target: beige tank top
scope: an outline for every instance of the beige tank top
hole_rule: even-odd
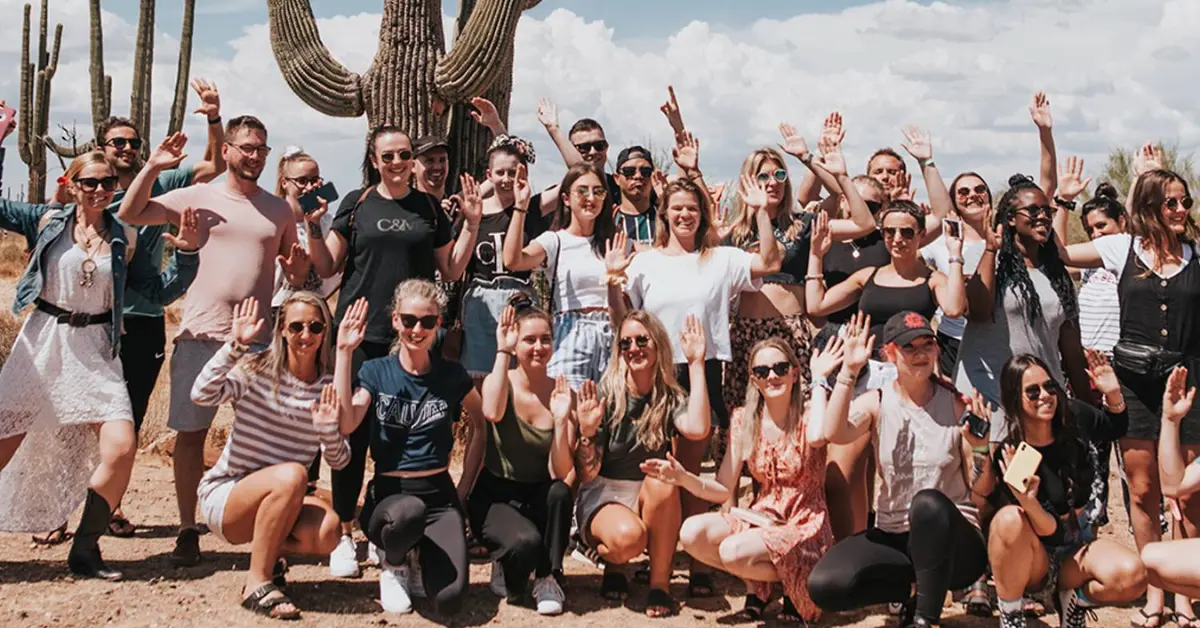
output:
[[[914,497],[919,491],[932,488],[944,493],[971,523],[978,527],[978,511],[970,499],[970,491],[964,479],[959,416],[955,413],[953,392],[939,386],[933,398],[922,408],[900,398],[892,383],[883,388],[877,423],[873,438],[879,479],[876,498],[876,526],[885,532],[900,533],[909,531],[909,510]]]

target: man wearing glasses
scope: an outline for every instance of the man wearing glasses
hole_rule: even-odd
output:
[[[217,408],[199,407],[191,401],[191,387],[202,369],[229,337],[234,305],[249,297],[268,304],[274,291],[276,259],[290,285],[302,287],[310,265],[305,250],[299,243],[289,203],[261,188],[257,183],[270,152],[265,125],[254,116],[240,116],[229,121],[220,151],[229,171],[224,181],[178,189],[151,200],[153,180],[182,161],[186,136],[178,133],[163,141],[131,184],[118,213],[119,218],[132,225],[178,223],[185,209],[194,208],[199,214],[200,267],[184,301],[183,312],[169,366],[171,383],[168,427],[178,432],[173,457],[176,493],[181,525],[171,561],[180,566],[194,565],[200,561],[199,533],[195,526],[197,488],[203,472],[203,447]],[[258,342],[266,344],[271,330],[264,325]]]

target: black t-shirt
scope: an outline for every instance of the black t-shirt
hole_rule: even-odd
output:
[[[472,281],[490,281],[498,277],[507,276],[525,280],[530,277],[531,271],[510,271],[503,267],[503,244],[515,210],[510,207],[501,212],[493,214],[485,214],[481,219],[474,249],[466,270],[468,279]],[[523,247],[548,228],[547,220],[540,214],[540,205],[530,205],[537,208],[525,213]],[[460,222],[455,231],[455,238],[460,234],[464,225]]]
[[[638,423],[650,400],[649,397],[638,397],[627,395],[625,416],[614,426],[610,424],[609,407],[605,405],[605,416],[594,440],[604,446],[603,458],[599,475],[609,479],[624,480],[643,480],[645,475],[640,468],[641,463],[650,459],[663,459],[671,444],[670,440],[675,433],[675,418],[687,411],[686,399],[676,407],[674,412],[667,420],[665,437],[661,446],[653,450],[646,449],[637,439]]]
[[[332,224],[332,230],[340,234],[349,247],[339,297],[336,317],[339,321],[349,306],[360,297],[366,297],[369,305],[366,341],[383,343],[390,342],[394,335],[390,317],[391,303],[395,289],[404,280],[416,278],[435,280],[435,250],[453,241],[450,222],[434,197],[414,189],[404,198],[396,200],[384,199],[373,189],[361,204],[357,203],[363,191],[356,190],[346,195]]]
[[[865,267],[881,267],[890,263],[890,257],[880,232],[876,230],[870,234],[851,243],[834,242],[823,260],[824,275],[827,289],[846,281],[852,275]],[[829,323],[845,324],[854,313],[858,311],[857,302],[826,317]]]

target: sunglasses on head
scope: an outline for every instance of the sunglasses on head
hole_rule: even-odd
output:
[[[881,230],[886,239],[894,239],[898,233],[902,239],[909,240],[913,239],[916,234],[916,229],[912,227],[883,227]]]
[[[786,361],[782,361],[771,365],[759,365],[751,367],[751,371],[754,376],[760,379],[765,379],[769,377],[772,372],[781,377],[785,376],[790,372],[792,365]]]
[[[631,177],[638,173],[643,177],[650,177],[655,169],[649,166],[641,166],[637,167],[631,166],[623,166],[618,171],[623,177]]]
[[[103,177],[105,178],[79,177],[72,180],[78,184],[83,191],[88,192],[93,192],[102,187],[105,191],[114,191],[118,184],[119,180],[117,176]]]
[[[318,321],[305,322],[299,321],[293,321],[287,325],[286,329],[290,332],[296,334],[302,333],[304,329],[308,329],[309,332],[313,334],[322,334],[326,326],[324,322]]]
[[[532,298],[528,295],[523,293],[517,293],[508,299],[508,305],[513,307],[516,311],[520,311],[532,308],[534,305]]]
[[[410,161],[413,157],[413,152],[410,150],[399,150],[401,151],[387,152],[380,153],[380,159],[385,163],[389,164],[395,161]]]
[[[600,140],[592,142],[587,142],[573,145],[582,154],[586,154],[590,152],[604,152],[609,146],[608,142],[604,140]]]
[[[781,183],[788,179],[788,172],[784,169],[778,169],[771,172],[761,172],[756,175],[756,181],[760,183],[765,183],[772,179]]]
[[[1181,199],[1172,197],[1165,200],[1165,204],[1168,209],[1173,210],[1177,209],[1181,203],[1185,210],[1191,210],[1193,206],[1193,200],[1191,196],[1186,196]]]
[[[957,196],[962,197],[967,197],[973,192],[981,195],[987,193],[987,188],[984,184],[980,184],[972,188],[964,186],[957,189],[956,192]]]
[[[410,314],[399,314],[399,318],[402,326],[406,329],[414,329],[419,323],[423,329],[435,329],[438,324],[438,315],[417,316]]]
[[[312,176],[308,177],[290,177],[286,179],[301,187],[320,184],[323,179],[318,176]]]
[[[647,347],[650,341],[650,337],[643,335],[636,336],[619,338],[618,345],[621,351],[628,351],[635,343],[638,348],[643,348]]]
[[[1037,205],[1032,205],[1019,210],[1015,213],[1022,213],[1027,215],[1031,219],[1037,219],[1041,217],[1048,219],[1052,218],[1054,210],[1050,206],[1046,205],[1039,206]]]
[[[1043,391],[1048,395],[1052,396],[1056,396],[1060,389],[1059,384],[1055,381],[1051,379],[1044,381],[1041,385],[1036,384],[1025,387],[1023,390],[1025,397],[1030,401],[1036,401],[1040,399]]]
[[[118,150],[124,150],[127,146],[134,150],[140,150],[143,143],[140,138],[127,138],[117,137],[106,141],[105,145],[111,146]]]

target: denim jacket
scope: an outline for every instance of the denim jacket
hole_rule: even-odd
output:
[[[176,252],[164,271],[160,275],[148,256],[136,254],[128,265],[126,255],[128,244],[124,225],[110,212],[105,212],[106,226],[110,239],[113,283],[112,320],[110,334],[112,358],[119,356],[126,285],[148,299],[163,304],[172,302],[185,292],[195,278],[199,264],[199,256],[194,252]],[[16,315],[34,302],[41,293],[43,285],[43,268],[45,252],[60,236],[73,237],[66,228],[74,215],[74,205],[40,205],[15,202],[0,198],[0,228],[23,234],[32,253],[26,270],[18,282],[12,311]],[[44,227],[39,228],[43,215],[48,211],[54,212]],[[0,178],[1,182],[4,151],[0,146]]]

